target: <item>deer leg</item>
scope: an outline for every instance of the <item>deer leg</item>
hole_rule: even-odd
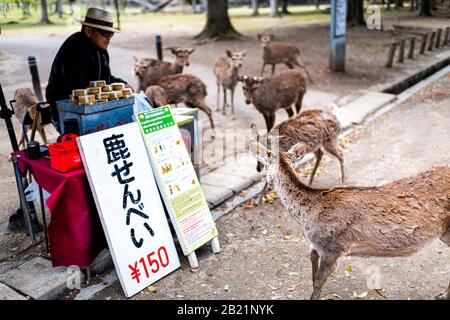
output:
[[[442,293],[438,294],[435,298],[437,300],[450,300],[450,282],[449,285],[447,289]]]
[[[216,111],[220,111],[220,86],[221,85],[217,84],[217,100]]]
[[[297,60],[298,61],[292,61],[293,64],[303,69],[307,75],[309,80],[312,84],[313,82],[312,78],[310,74],[303,63],[300,57],[298,55]]]
[[[300,94],[295,103],[296,110],[297,114],[300,112],[302,106],[303,94]]]
[[[312,276],[313,284],[314,284],[316,276],[317,271],[319,266],[319,261],[320,257],[318,253],[315,249],[312,249],[310,256],[310,258],[312,265]]]
[[[344,163],[344,159],[342,154],[339,150],[337,144],[337,140],[335,140],[335,141],[324,144],[324,146],[325,150],[332,154],[333,156],[337,157],[340,163],[341,175],[341,183],[344,184],[345,180]]]
[[[315,152],[316,160],[315,165],[311,174],[309,182],[309,184],[310,186],[313,182],[316,171],[319,165],[323,155],[323,152],[321,148],[320,148]]]
[[[264,71],[266,64],[267,63],[263,63],[261,70],[261,72],[260,76],[262,77],[264,75]]]
[[[272,64],[272,77],[274,75],[275,71],[275,64]]]
[[[313,292],[310,299],[315,300],[319,299],[322,288],[326,281],[328,277],[334,270],[336,266],[336,262],[339,255],[329,256],[321,257],[320,261],[320,265],[315,275],[315,278],[313,284]]]
[[[225,115],[226,115],[226,105],[227,95],[227,91],[226,87],[223,87],[223,97],[224,95],[223,103],[222,114]]]
[[[269,116],[269,125],[267,129],[268,129],[268,132],[271,132],[269,131],[273,128],[275,121],[275,117],[276,119],[275,113],[271,113]]]
[[[291,107],[287,108],[285,108],[285,110],[287,113],[289,118],[293,116],[294,112],[293,114],[293,111]]]

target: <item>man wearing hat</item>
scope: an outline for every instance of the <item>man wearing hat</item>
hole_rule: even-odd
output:
[[[55,103],[59,100],[68,99],[73,89],[82,89],[89,86],[89,81],[100,80],[104,80],[108,83],[118,82],[127,83],[124,80],[114,77],[111,73],[109,65],[109,57],[107,48],[114,33],[119,31],[113,27],[113,15],[107,11],[97,8],[89,8],[82,24],[82,30],[71,35],[63,44],[56,55],[50,73],[48,85],[46,89],[46,100],[51,104],[52,116],[57,125],[59,121],[58,114]]]

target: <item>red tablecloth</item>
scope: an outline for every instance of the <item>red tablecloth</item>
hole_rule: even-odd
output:
[[[21,172],[25,173],[26,169],[30,170],[36,181],[44,190],[51,194],[46,203],[51,215],[48,231],[50,246],[50,251],[53,267],[75,265],[87,268],[106,245],[106,241],[84,168],[67,173],[61,173],[51,168],[49,159],[43,158],[36,160],[30,160],[24,151],[13,153],[19,156],[18,161]]]

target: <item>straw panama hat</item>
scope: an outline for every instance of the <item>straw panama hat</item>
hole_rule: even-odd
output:
[[[121,32],[113,27],[114,18],[112,13],[99,8],[90,7],[87,12],[84,21],[81,23],[84,25],[89,26],[108,31],[113,32]]]

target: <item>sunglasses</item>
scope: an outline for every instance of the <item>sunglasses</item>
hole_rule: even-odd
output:
[[[108,31],[107,31],[100,29],[95,28],[94,30],[97,32],[102,36],[106,38],[111,38],[114,34],[114,32]]]

